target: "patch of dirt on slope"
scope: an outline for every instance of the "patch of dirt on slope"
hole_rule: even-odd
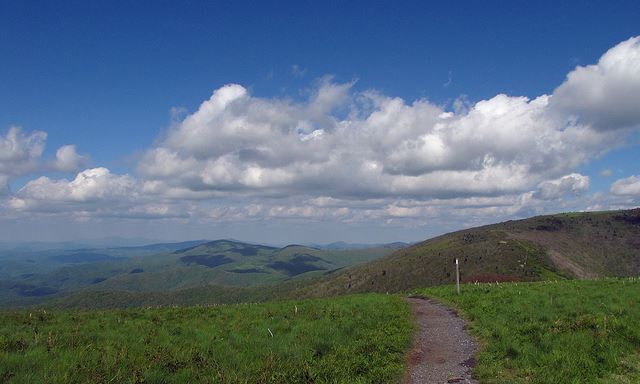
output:
[[[532,242],[547,249],[547,254],[554,265],[560,270],[568,271],[576,277],[580,279],[596,278],[598,275],[589,271],[556,249],[550,247],[562,240],[554,236],[547,233],[532,231],[533,232],[519,233],[506,232],[507,237],[512,239],[525,240]]]
[[[554,250],[548,250],[547,252],[555,266],[559,269],[568,271],[575,275],[577,278],[584,279],[594,278],[598,276],[593,273],[589,272],[585,270],[579,265],[568,258],[559,252]]]

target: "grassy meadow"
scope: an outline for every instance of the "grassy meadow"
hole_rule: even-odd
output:
[[[399,382],[405,367],[404,356],[410,345],[414,327],[407,303],[399,295],[360,294],[332,298],[231,305],[91,310],[15,310],[0,312],[0,383],[65,383],[70,382],[115,383],[386,383]],[[414,294],[432,297],[460,310],[461,315],[468,319],[471,333],[480,339],[482,348],[477,357],[475,372],[481,383],[640,383],[640,278],[565,280],[522,283],[464,284],[462,295],[456,295],[453,285],[416,289]]]
[[[470,331],[482,341],[483,348],[478,357],[478,364],[475,372],[482,383],[640,383],[640,279],[636,278],[583,281],[571,280],[529,283],[512,283],[463,285],[463,295],[457,296],[453,286],[445,286],[416,290],[416,294],[438,298],[443,302],[459,309],[470,322]]]
[[[0,383],[57,383],[80,382],[105,383],[289,383],[319,382],[346,383],[395,382],[401,377],[404,367],[404,354],[411,341],[413,327],[408,306],[399,296],[368,294],[328,299],[198,307],[68,311],[25,310],[0,312]]]

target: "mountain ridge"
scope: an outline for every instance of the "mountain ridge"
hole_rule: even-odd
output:
[[[640,208],[628,210],[589,212],[573,212],[538,216],[466,229],[438,236],[418,243],[366,264],[345,269],[296,292],[300,297],[325,296],[362,292],[398,292],[428,286],[455,283],[455,258],[460,260],[461,282],[528,281],[551,279],[640,276]]]

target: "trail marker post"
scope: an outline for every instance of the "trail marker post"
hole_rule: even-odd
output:
[[[459,267],[459,262],[457,257],[455,261],[456,267],[456,284],[457,294],[460,295],[460,286]]]

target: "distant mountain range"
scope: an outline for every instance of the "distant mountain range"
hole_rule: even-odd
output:
[[[276,247],[225,240],[171,244],[158,244],[142,247],[24,253],[19,259],[0,256],[0,306],[37,305],[70,307],[116,307],[146,305],[182,305],[264,301],[276,298],[294,298],[338,295],[361,292],[400,292],[433,285],[455,283],[455,260],[459,259],[462,282],[529,281],[640,275],[640,209],[623,211],[570,213],[542,216],[473,228],[447,234],[405,247],[403,243],[382,244],[371,248],[360,248],[359,244],[334,243],[325,245]],[[82,263],[81,252],[88,252],[92,261]]]
[[[340,241],[327,244],[309,244],[309,246],[320,249],[336,250],[345,249],[355,249],[378,248],[402,248],[410,245],[410,243],[399,242],[367,244],[368,243],[348,243],[343,241]]]
[[[307,278],[368,261],[387,255],[398,248],[391,245],[368,248],[322,249],[299,245],[291,245],[281,248],[228,240],[207,241],[200,240],[178,243],[163,243],[140,246],[104,248],[83,248],[64,250],[9,252],[0,252],[0,305],[13,305],[36,304],[52,298],[78,293],[83,294],[98,291],[114,291],[168,293],[174,291],[214,285],[231,289],[270,285],[296,278]]]
[[[26,241],[0,241],[0,251],[29,252],[56,250],[95,249],[122,249],[139,250],[150,249],[148,250],[161,249],[159,250],[174,248],[179,249],[187,246],[183,244],[196,243],[204,243],[212,240],[197,240],[178,242],[167,242],[157,241],[141,238],[128,238],[112,237],[91,240],[54,242]],[[326,244],[318,243],[304,244],[307,246],[320,249],[359,249],[385,247],[401,247],[410,245],[410,243],[399,242],[385,243],[350,243],[342,241],[339,241]],[[259,245],[260,243],[251,242],[229,238],[223,240]]]

